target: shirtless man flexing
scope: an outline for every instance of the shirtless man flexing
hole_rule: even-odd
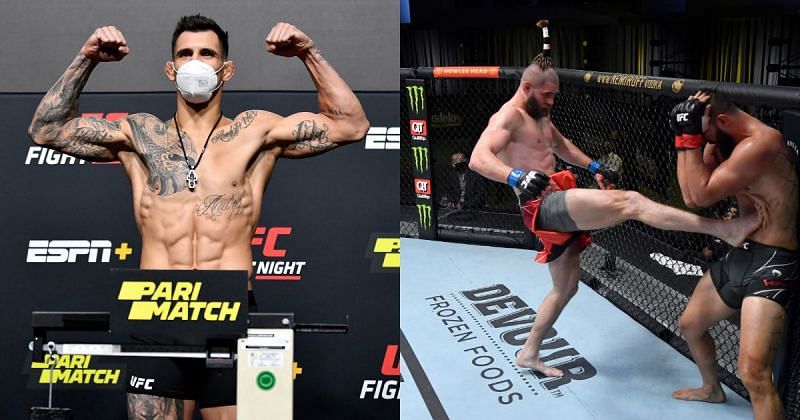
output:
[[[135,220],[142,237],[141,269],[223,269],[252,271],[251,237],[259,218],[263,194],[278,158],[305,158],[363,138],[369,125],[359,101],[306,34],[286,22],[275,25],[266,37],[266,50],[273,54],[301,59],[318,90],[319,113],[299,113],[286,117],[259,110],[246,111],[231,119],[221,114],[222,85],[234,76],[235,63],[228,59],[228,35],[212,20],[199,15],[180,18],[172,38],[172,59],[165,63],[165,76],[177,84],[177,108],[174,117],[164,122],[151,114],[135,114],[114,122],[94,117],[79,117],[78,99],[94,67],[100,62],[119,61],[130,52],[122,33],[112,25],[96,29],[65,72],[41,100],[28,131],[35,143],[90,161],[121,161],[131,182]],[[204,364],[186,366],[183,362],[166,359],[143,359],[145,363],[129,363],[128,374],[155,379],[152,392],[129,388],[128,415],[132,419],[191,419],[196,404],[205,419],[235,419],[235,369],[209,369],[207,373],[197,372]]]
[[[515,95],[493,115],[473,150],[470,168],[490,179],[511,185],[518,195],[525,225],[536,235],[542,247],[535,260],[548,264],[554,286],[541,304],[529,337],[517,356],[516,362],[519,366],[532,369],[548,376],[563,376],[561,370],[544,365],[539,356],[539,349],[543,338],[568,302],[576,292],[580,274],[579,254],[590,242],[589,236],[581,231],[609,227],[627,220],[636,220],[661,229],[704,233],[718,237],[733,245],[739,245],[760,221],[756,215],[727,222],[703,218],[693,214],[656,203],[633,191],[613,190],[616,174],[603,164],[588,157],[558,131],[549,115],[559,88],[558,76],[549,58],[539,55],[524,72]],[[600,189],[576,189],[573,174],[568,170],[555,173],[556,156],[574,166],[586,168],[593,173]]]
[[[699,92],[673,108],[670,117],[678,151],[677,172],[684,201],[691,207],[708,207],[726,197],[736,196],[741,214],[760,213],[763,217],[763,223],[748,236],[741,248],[734,248],[720,261],[711,264],[698,283],[679,322],[681,333],[686,339],[703,381],[702,387],[677,390],[672,394],[677,399],[722,402],[726,400],[717,373],[715,343],[707,331],[711,326],[741,310],[739,354],[738,366],[741,379],[749,393],[756,419],[783,419],[782,405],[772,379],[773,360],[780,344],[791,294],[798,282],[798,244],[796,222],[798,207],[798,183],[793,156],[780,133],[739,108],[722,94]]]

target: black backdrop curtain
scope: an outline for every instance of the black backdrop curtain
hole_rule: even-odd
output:
[[[794,16],[650,23],[634,22],[609,25],[560,25],[556,22],[551,22],[552,55],[557,67],[646,75],[674,77],[757,84],[786,84],[800,77],[800,70],[790,67],[800,65],[800,18]],[[402,67],[478,65],[526,66],[542,47],[541,31],[532,24],[525,27],[505,27],[455,28],[451,25],[446,29],[417,28],[404,24],[401,31],[401,63]],[[767,71],[767,64],[777,64],[782,66],[779,71]]]

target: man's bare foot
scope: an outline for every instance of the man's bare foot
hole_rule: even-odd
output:
[[[722,226],[720,239],[735,247],[739,246],[745,241],[747,237],[762,225],[762,219],[759,213],[754,213],[729,220],[722,223]]]
[[[721,403],[726,401],[726,397],[724,392],[721,387],[718,385],[713,387],[709,387],[705,386],[700,388],[686,388],[677,390],[672,393],[672,396],[677,399],[692,401],[701,401],[715,403]]]
[[[546,366],[538,357],[533,359],[529,358],[523,358],[523,352],[521,351],[518,356],[516,360],[516,364],[521,367],[534,370],[543,374],[549,377],[563,377],[563,372],[556,368]]]

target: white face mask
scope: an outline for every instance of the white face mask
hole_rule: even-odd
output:
[[[182,65],[180,69],[175,70],[174,62],[172,65],[176,73],[176,86],[184,99],[189,102],[197,104],[206,102],[210,99],[212,95],[222,84],[218,78],[217,73],[223,69],[227,63],[226,61],[220,68],[215,71],[210,65],[198,60],[192,60]]]

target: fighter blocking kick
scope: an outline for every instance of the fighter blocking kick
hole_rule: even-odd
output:
[[[524,71],[517,92],[491,118],[473,150],[470,168],[490,179],[510,185],[517,194],[524,223],[534,233],[541,245],[536,260],[548,264],[554,287],[544,298],[524,347],[518,352],[516,362],[519,366],[532,369],[548,376],[564,376],[560,370],[545,365],[540,358],[539,350],[543,337],[552,326],[563,309],[576,292],[580,274],[579,254],[592,241],[584,231],[612,226],[627,220],[636,220],[660,229],[702,233],[715,236],[734,246],[740,245],[760,224],[760,216],[753,214],[727,222],[702,217],[654,202],[635,191],[615,190],[616,173],[599,161],[590,158],[560,133],[549,116],[559,87],[559,79],[549,55],[550,48],[547,21],[536,23],[543,29],[544,49]],[[576,188],[574,176],[570,170],[555,172],[556,156],[574,166],[585,168],[592,173],[600,189]]]
[[[741,310],[738,369],[743,383],[748,391],[756,420],[784,418],[782,405],[772,377],[773,362],[781,342],[786,320],[786,312],[798,283],[798,244],[796,220],[798,208],[798,181],[793,156],[779,131],[767,125],[740,109],[721,92],[699,92],[673,107],[668,119],[674,132],[677,152],[677,175],[684,200],[689,207],[708,207],[726,197],[735,196],[741,213],[760,213],[764,218],[741,247],[731,249],[725,257],[711,264],[699,281],[679,322],[680,329],[688,344],[702,379],[701,387],[679,389],[672,394],[675,399],[723,403],[726,399],[718,377],[715,342],[708,332],[711,326]]]
[[[134,114],[113,122],[93,117],[79,117],[78,100],[93,69],[101,62],[121,61],[130,51],[125,37],[115,26],[100,27],[90,36],[65,72],[45,95],[35,112],[28,133],[35,143],[90,161],[120,161],[131,181],[134,216],[142,238],[141,269],[184,269],[247,270],[252,278],[251,236],[259,219],[265,189],[279,158],[306,158],[364,138],[369,125],[359,100],[307,35],[289,23],[277,23],[265,37],[266,49],[270,54],[301,59],[317,89],[319,113],[303,112],[284,117],[262,110],[247,110],[231,119],[222,115],[221,104],[223,85],[235,75],[235,62],[228,59],[228,34],[211,19],[199,15],[181,17],[173,33],[170,59],[164,64],[165,77],[176,86],[176,113],[166,121],[147,113]],[[236,369],[207,369],[203,360],[186,360],[136,358],[128,364],[127,375],[152,379],[150,390],[128,381],[128,418],[133,419],[191,419],[196,406],[205,419],[236,419]],[[255,304],[251,291],[251,313]]]

